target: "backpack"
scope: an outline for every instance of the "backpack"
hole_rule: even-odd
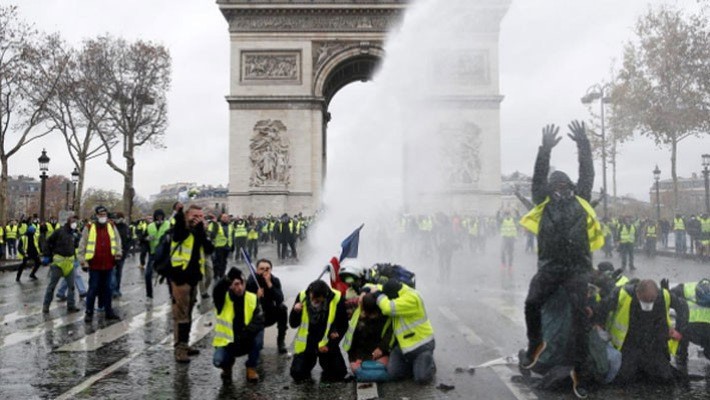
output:
[[[404,267],[396,264],[384,263],[377,263],[370,270],[366,272],[366,280],[368,283],[383,284],[387,282],[388,280],[393,278],[406,285],[414,289],[416,285],[416,274]]]
[[[172,232],[168,231],[161,237],[155,250],[155,254],[153,264],[153,269],[160,277],[168,277],[169,274],[172,267],[171,258],[175,251],[179,248],[182,241],[175,248],[172,252],[170,251],[172,240]]]

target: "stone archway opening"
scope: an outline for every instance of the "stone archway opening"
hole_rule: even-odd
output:
[[[351,84],[358,82],[367,82],[372,80],[382,59],[380,56],[369,54],[360,54],[346,59],[331,68],[327,76],[323,81],[321,92],[324,100],[324,113],[322,135],[322,178],[325,183],[327,177],[328,165],[328,127],[332,117],[330,105],[333,99],[342,89]],[[356,101],[356,99],[347,99],[350,101]]]

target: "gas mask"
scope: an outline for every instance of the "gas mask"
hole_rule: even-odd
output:
[[[639,301],[642,311],[646,312],[650,312],[652,311],[654,306],[654,302],[647,302]]]

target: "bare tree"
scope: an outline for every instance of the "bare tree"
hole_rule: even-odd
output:
[[[66,68],[58,83],[57,88],[47,104],[46,112],[54,128],[63,135],[70,156],[74,165],[79,173],[73,209],[80,210],[87,162],[98,157],[105,155],[107,151],[105,146],[98,133],[99,127],[106,124],[108,111],[104,106],[101,88],[104,86],[101,80],[100,52],[87,43],[78,51],[67,47],[64,42],[58,41],[57,47],[61,56],[54,61],[60,64],[64,59],[68,60]],[[114,143],[109,141],[108,148],[113,147]]]
[[[27,144],[45,136],[52,131],[52,127],[45,126],[47,116],[45,112],[47,103],[54,92],[58,80],[63,71],[63,65],[47,61],[53,58],[57,37],[42,35],[31,26],[20,19],[15,6],[0,6],[0,193],[0,222],[6,219],[8,169],[8,160]]]
[[[708,81],[710,69],[710,40],[707,17],[701,15],[686,16],[680,11],[668,7],[650,11],[639,19],[636,26],[637,42],[631,42],[626,46],[623,63],[613,94],[613,100],[619,107],[620,113],[635,130],[654,139],[656,144],[670,147],[674,208],[678,208],[678,185],[677,168],[678,144],[686,138],[706,134],[710,115],[710,105],[708,93]]]
[[[171,59],[168,51],[165,47],[148,42],[138,41],[131,43],[108,36],[104,36],[87,42],[99,65],[97,77],[102,84],[96,86],[102,89],[102,106],[106,111],[106,120],[100,124],[96,124],[107,154],[107,164],[124,178],[123,205],[124,214],[131,218],[135,191],[133,187],[135,162],[135,150],[143,146],[162,146],[162,140],[167,128],[167,100],[166,95],[170,85]],[[118,162],[114,157],[119,150],[125,163]]]

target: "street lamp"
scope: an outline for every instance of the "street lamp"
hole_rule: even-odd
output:
[[[586,105],[590,104],[595,100],[600,99],[601,136],[602,150],[603,189],[604,193],[603,202],[603,214],[605,219],[608,218],[607,187],[607,174],[606,151],[605,118],[605,111],[604,104],[608,103],[612,100],[608,95],[611,88],[611,84],[595,84],[588,89],[585,95],[581,98],[581,102]]]
[[[46,185],[46,180],[48,177],[47,172],[50,159],[47,155],[45,149],[43,149],[41,155],[38,159],[40,169],[41,173],[40,177],[41,181],[40,207],[40,218],[41,222],[45,222],[45,207]]]
[[[710,154],[702,154],[702,162],[704,179],[705,189],[705,199],[706,213],[710,215],[710,182],[709,184],[710,178]]]
[[[657,219],[659,222],[661,218],[660,215],[660,201],[659,186],[660,176],[661,172],[658,166],[657,164],[654,169],[653,172],[655,182],[656,194],[656,207]]]
[[[71,174],[71,180],[73,187],[72,207],[72,211],[77,211],[76,208],[76,192],[80,174],[78,169],[79,168],[75,167]]]

